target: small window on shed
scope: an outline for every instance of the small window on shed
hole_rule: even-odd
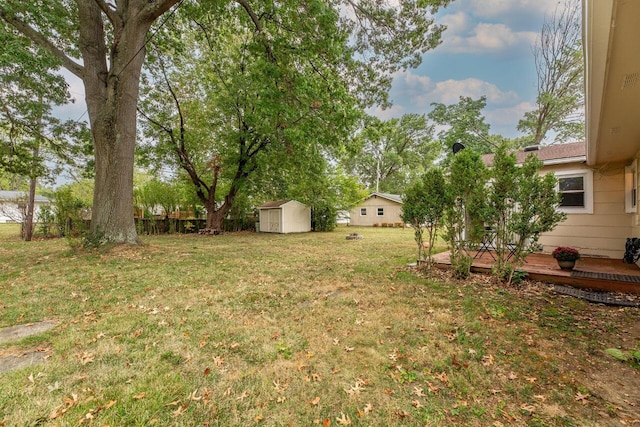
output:
[[[360,208],[360,215],[362,216],[366,216],[367,214],[367,209],[365,208]]]
[[[377,216],[383,216],[384,214],[384,208],[382,207],[378,207],[377,210]]]

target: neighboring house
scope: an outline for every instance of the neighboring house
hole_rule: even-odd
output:
[[[400,216],[402,212],[402,201],[401,196],[393,194],[374,192],[366,198],[357,206],[350,210],[350,226],[381,226],[383,223],[392,225],[399,224],[404,224]]]
[[[260,228],[260,232],[286,233],[307,232],[311,231],[311,211],[309,207],[301,203],[294,200],[284,201],[276,201],[268,202],[258,207]]]
[[[0,223],[15,222],[22,223],[24,214],[27,200],[27,195],[25,192],[17,191],[0,191]],[[36,195],[34,205],[34,220],[37,220],[41,206],[50,204],[50,200],[42,196]]]

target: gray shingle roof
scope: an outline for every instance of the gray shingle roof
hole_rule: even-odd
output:
[[[0,201],[12,201],[17,199],[26,198],[28,193],[21,191],[10,191],[0,190]],[[36,202],[45,203],[50,203],[50,200],[44,196],[36,195],[35,200]]]
[[[586,160],[586,146],[585,142],[574,142],[572,143],[567,143],[544,146],[540,146],[538,150],[530,151],[525,151],[523,150],[515,152],[517,163],[519,164],[523,163],[528,155],[532,154],[536,156],[545,163],[551,163],[555,161],[574,159],[577,161]],[[481,157],[486,166],[492,166],[494,155],[492,154],[486,154]]]

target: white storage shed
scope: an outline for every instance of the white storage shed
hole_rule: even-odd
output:
[[[260,232],[282,233],[311,232],[311,209],[307,206],[294,200],[284,201],[276,201],[268,202],[258,207],[259,211]]]

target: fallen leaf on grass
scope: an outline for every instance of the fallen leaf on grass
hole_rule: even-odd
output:
[[[447,373],[443,371],[444,372],[438,373],[440,374],[435,374],[435,377],[441,381],[441,382],[446,384],[449,381]]]
[[[133,396],[134,399],[144,399],[146,397],[146,393],[144,392],[140,392],[142,393],[139,393]]]
[[[330,419],[326,418],[324,419],[323,419],[322,423],[323,427],[329,427],[331,423]]]
[[[419,408],[423,407],[423,406],[420,402],[420,401],[416,399],[411,402],[412,406],[418,409]]]
[[[531,405],[527,405],[525,404],[520,407],[521,411],[531,414],[535,412],[535,406]]]
[[[255,422],[258,423],[264,419],[264,418],[263,414],[258,414],[254,419]]]
[[[429,392],[433,393],[434,394],[438,394],[440,387],[432,385],[431,383],[427,382],[427,384]]]
[[[320,397],[316,396],[318,397],[316,397],[310,402],[312,406],[318,405],[320,401]]]
[[[180,416],[184,414],[186,410],[187,406],[186,404],[182,404],[175,409],[177,410],[172,411],[172,414],[175,416]]]
[[[373,408],[372,404],[370,403],[368,403],[364,408],[364,414],[366,415],[372,412]]]
[[[72,407],[78,403],[78,397],[76,394],[72,394],[71,398],[67,397],[64,398],[64,403],[53,410],[51,412],[49,415],[49,419],[52,420],[58,418],[62,416],[69,411]]]
[[[589,394],[584,394],[578,391],[575,396],[574,399],[576,401],[586,405],[588,403],[587,401],[590,396]]]
[[[117,400],[110,400],[104,407],[105,410],[110,408],[116,404],[117,402]]]
[[[536,377],[525,377],[525,380],[531,383],[535,383],[533,382],[537,381],[537,378]]]
[[[412,394],[414,394],[419,397],[421,397],[426,396],[423,391],[423,388],[421,387],[415,386],[412,392]]]
[[[76,357],[80,362],[83,365],[94,362],[95,355],[87,352],[83,352],[82,354],[77,354]]]
[[[486,367],[494,364],[494,356],[490,354],[482,357],[482,365]]]
[[[351,425],[351,420],[349,416],[341,412],[341,416],[336,418],[337,423],[341,425]]]

